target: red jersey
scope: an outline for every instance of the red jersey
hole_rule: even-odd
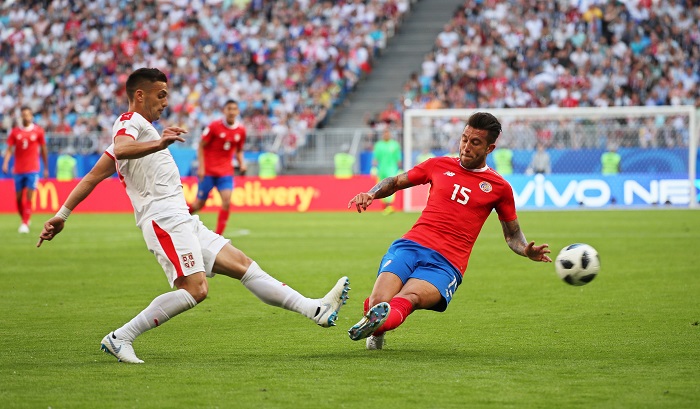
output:
[[[483,225],[494,208],[500,220],[508,222],[517,219],[514,197],[511,186],[501,175],[487,167],[477,170],[468,170],[462,167],[458,158],[436,157],[424,161],[407,172],[408,178],[412,184],[431,184],[427,204],[421,215],[412,228],[402,237],[439,252],[464,275],[473,246]]]
[[[40,147],[45,145],[44,130],[39,126],[35,124],[31,124],[28,128],[16,127],[12,129],[7,140],[8,148],[13,146],[15,147],[14,156],[14,174],[34,173],[40,171]]]
[[[224,176],[233,175],[233,167],[232,160],[235,152],[242,151],[246,138],[246,131],[244,126],[237,122],[231,127],[223,120],[218,120],[213,122],[203,131],[202,140],[204,143],[203,152],[205,171],[205,175],[210,176]]]

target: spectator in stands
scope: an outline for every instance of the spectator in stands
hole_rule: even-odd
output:
[[[536,150],[533,155],[530,164],[526,170],[526,174],[530,175],[535,174],[551,174],[551,164],[550,157],[543,143],[539,142],[538,141]]]

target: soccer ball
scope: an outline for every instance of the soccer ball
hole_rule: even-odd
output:
[[[600,262],[598,253],[594,248],[589,245],[580,243],[574,243],[562,249],[556,258],[555,263],[555,268],[558,275],[562,280],[571,285],[578,286],[584,285],[592,281],[598,274],[600,267]]]

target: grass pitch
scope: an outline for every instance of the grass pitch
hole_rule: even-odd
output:
[[[147,250],[132,215],[72,214],[65,231],[55,240],[35,249],[36,237],[46,215],[34,215],[31,235],[17,235],[18,216],[0,215],[0,289],[0,408],[349,408],[368,407],[439,408],[700,408],[700,211],[660,210],[652,211],[520,212],[520,222],[528,239],[551,244],[554,257],[560,248],[574,242],[586,242],[599,250],[602,264],[601,274],[588,286],[570,287],[557,278],[552,264],[534,263],[510,253],[494,214],[487,222],[476,245],[464,281],[445,314],[417,310],[401,328],[387,335],[387,345],[383,351],[365,351],[363,342],[350,341],[345,331],[360,318],[362,302],[371,290],[379,261],[390,242],[410,228],[418,214],[338,213],[292,214],[233,214],[226,234],[265,270],[310,297],[322,297],[341,275],[349,275],[352,291],[335,328],[323,329],[299,315],[263,304],[236,281],[221,276],[210,280],[210,296],[204,303],[139,338],[134,347],[145,365],[125,365],[98,350],[103,335],[123,324],[169,287],[159,266]],[[215,225],[215,214],[201,215],[207,226]]]

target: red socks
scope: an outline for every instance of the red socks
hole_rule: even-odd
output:
[[[17,201],[18,212],[21,218],[23,224],[28,224],[31,216],[32,206],[31,201],[27,201],[23,190],[20,200]]]
[[[221,209],[218,214],[216,232],[217,234],[222,235],[226,227],[228,221],[229,215],[230,214],[228,210],[225,210]]]
[[[373,335],[380,335],[387,331],[393,330],[400,326],[413,311],[413,305],[408,299],[400,297],[395,297],[390,300],[390,312],[388,318],[380,328],[380,330],[376,331]],[[367,298],[364,303],[364,311],[365,315],[370,308],[369,303],[369,298]]]

